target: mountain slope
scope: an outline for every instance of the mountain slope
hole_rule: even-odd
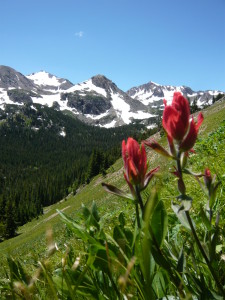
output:
[[[22,74],[11,68],[7,66],[1,66],[0,64],[0,89],[5,89],[5,90],[14,88],[18,88],[28,90],[36,90],[36,85],[32,83],[29,79]]]
[[[134,100],[116,86],[113,82],[102,75],[97,75],[80,84],[74,86],[61,95],[61,100],[69,100],[66,105],[71,108],[74,113],[79,115],[82,112],[82,120],[86,120],[86,122],[106,127],[114,127],[131,123],[135,119],[142,119],[154,117],[153,115],[147,112],[144,106],[140,101]],[[84,107],[89,100],[89,110],[85,110]],[[95,109],[98,104],[102,109]]]
[[[194,92],[190,87],[182,86],[177,87],[168,85],[160,85],[156,83],[149,81],[151,82],[129,89],[127,92],[128,95],[134,99],[138,100],[147,106],[147,105],[159,107],[162,105],[164,99],[168,100],[168,103],[170,103],[172,99],[174,92],[181,92],[185,97],[189,98],[191,103],[195,98],[199,107],[206,105],[212,105],[213,96],[217,96],[217,95],[222,92],[218,91],[200,91]]]
[[[44,105],[49,107],[53,107],[57,110],[65,111],[69,111],[79,119],[85,123],[102,127],[108,128],[120,126],[126,124],[138,123],[142,122],[149,127],[155,126],[157,120],[162,111],[164,98],[170,102],[175,91],[181,91],[195,106],[202,107],[212,104],[214,97],[218,95],[220,91],[202,91],[194,92],[191,88],[183,86],[179,87],[171,86],[164,86],[151,82],[132,88],[126,92],[122,91],[117,85],[103,75],[97,75],[81,83],[73,85],[69,80],[57,77],[44,71],[25,76],[9,67],[4,66],[0,66],[0,106],[3,110],[6,104],[11,104],[22,105],[26,103],[30,105],[34,103]]]
[[[12,239],[0,243],[0,253],[2,256],[2,263],[6,265],[6,257],[10,254],[15,258],[19,258],[26,262],[26,267],[32,269],[31,265],[44,258],[46,253],[46,229],[51,227],[54,233],[53,238],[59,249],[54,255],[54,261],[61,261],[62,255],[67,246],[75,251],[80,251],[80,246],[79,241],[68,233],[65,229],[62,221],[56,213],[56,209],[61,210],[76,220],[79,216],[81,205],[91,206],[92,201],[96,202],[101,214],[105,216],[105,225],[110,229],[110,225],[122,211],[126,214],[132,216],[132,207],[126,201],[105,192],[101,186],[102,181],[112,184],[126,191],[128,188],[123,176],[123,163],[121,158],[108,170],[105,178],[100,175],[94,178],[89,185],[81,188],[79,192],[74,196],[69,196],[66,200],[48,207],[44,209],[44,214],[39,219],[35,219],[23,226],[19,228],[19,235]],[[193,155],[191,170],[196,171],[203,171],[205,166],[210,167],[212,174],[216,173],[218,180],[222,180],[221,187],[225,185],[224,166],[222,162],[224,158],[223,140],[217,141],[212,133],[216,132],[224,120],[225,110],[225,99],[217,102],[203,111],[205,119],[199,133],[200,139],[197,143],[197,155]],[[169,208],[171,204],[171,199],[175,196],[172,189],[169,189],[169,183],[173,186],[177,186],[173,176],[164,176],[161,174],[157,180],[161,199],[165,200],[165,205]],[[164,159],[160,156],[153,154],[151,150],[148,153],[151,169],[159,165],[168,171],[168,160]],[[209,149],[202,150],[203,155],[198,147],[202,147],[203,141],[207,142],[211,136],[213,143],[214,150],[208,154]],[[187,187],[189,192],[198,190],[193,187],[194,182],[190,181]],[[197,201],[193,201],[193,206],[195,207],[201,204],[202,194],[197,198]],[[220,189],[219,196],[222,202],[224,198],[224,189]],[[166,139],[162,136],[160,143],[166,143]],[[2,271],[0,268],[0,276],[5,276]],[[154,187],[156,182],[152,182]]]
[[[21,105],[25,103],[35,103],[45,105],[50,107],[52,106],[56,109],[64,111],[70,111],[80,120],[89,124],[96,125],[107,128],[120,126],[124,124],[129,124],[135,122],[135,120],[150,119],[150,123],[155,123],[155,116],[149,112],[146,108],[140,101],[133,99],[126,93],[119,89],[113,82],[102,75],[97,75],[79,84],[74,85],[69,81],[65,79],[59,78],[53,75],[43,71],[26,76],[26,77],[9,67],[1,66],[0,73],[2,71],[0,89],[0,107],[4,109],[5,104],[13,104]]]
[[[88,169],[92,153],[96,148],[100,154],[99,163],[103,170],[113,162],[118,156],[120,152],[120,145],[121,141],[130,135],[132,136],[144,130],[144,126],[121,126],[117,128],[107,129],[94,126],[90,126],[78,120],[72,116],[39,104],[27,104],[22,106],[7,105],[4,110],[0,110],[0,204],[1,211],[0,218],[0,238],[5,235],[1,230],[6,223],[7,207],[9,203],[13,205],[14,219],[17,224],[23,224],[42,213],[43,206],[49,205],[58,201],[68,194],[69,189],[75,191],[78,186],[88,181],[93,173],[89,174]]]

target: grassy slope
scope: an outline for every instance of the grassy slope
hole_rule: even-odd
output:
[[[77,195],[69,197],[61,202],[46,208],[44,215],[21,227],[18,231],[19,235],[12,239],[0,243],[0,253],[4,265],[8,254],[21,259],[21,261],[29,266],[46,255],[46,231],[49,227],[53,229],[54,240],[57,244],[60,250],[54,256],[56,262],[61,255],[61,251],[65,250],[64,243],[70,244],[79,250],[79,246],[76,240],[70,238],[67,233],[63,224],[56,212],[56,209],[62,210],[67,214],[73,217],[78,217],[82,203],[89,206],[94,200],[100,208],[100,213],[105,214],[106,226],[110,227],[110,221],[123,210],[127,211],[131,215],[132,208],[129,203],[105,192],[101,186],[102,181],[109,183],[121,188],[127,188],[123,178],[123,172],[122,161],[120,158],[108,171],[107,177],[103,178],[100,175],[93,179],[89,185],[82,187]],[[161,175],[150,184],[157,185],[161,197],[165,200],[169,208],[171,200],[176,194],[176,185],[174,176],[164,172],[168,167],[172,167],[172,163],[152,152],[148,151],[151,169],[159,165],[161,166]],[[209,133],[217,129],[225,118],[225,99],[210,107],[203,112],[205,119],[199,134],[202,138],[206,138]],[[225,178],[221,176],[225,173],[224,150],[220,150],[218,154],[213,153],[207,156],[207,166],[211,168],[213,173],[217,173],[224,180],[221,188],[220,195],[223,199],[224,195],[223,187],[225,184]],[[191,160],[192,164],[191,168],[195,171],[204,171],[203,165],[195,155]],[[187,178],[189,184],[187,190],[197,198],[202,197],[201,193],[195,192],[198,188],[196,184]],[[159,143],[166,144],[166,140],[164,136]],[[201,157],[201,153],[197,154]]]

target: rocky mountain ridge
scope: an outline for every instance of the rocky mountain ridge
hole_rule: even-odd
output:
[[[198,106],[202,106],[211,104],[214,96],[218,95],[221,91],[204,91],[194,92],[191,88],[183,86],[179,87],[171,86],[164,86],[151,82],[132,88],[125,92],[118,88],[117,85],[103,75],[97,75],[81,83],[75,84],[66,79],[60,78],[47,72],[42,71],[25,76],[12,68],[5,66],[0,66],[0,107],[3,111],[6,104],[12,104],[22,105],[24,104],[31,105],[35,103],[48,106],[63,111],[70,111],[79,119],[86,123],[108,128],[136,122],[144,122],[149,127],[154,126],[158,115],[162,109],[164,98],[171,102],[174,91],[179,91],[189,98],[190,102],[196,101]]]

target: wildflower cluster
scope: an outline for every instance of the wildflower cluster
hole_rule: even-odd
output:
[[[208,270],[214,281],[215,286],[219,295],[225,296],[224,283],[224,279],[219,278],[214,267],[218,262],[215,261],[216,254],[215,241],[215,235],[207,234],[209,251],[206,251],[199,238],[194,224],[189,212],[192,205],[192,198],[187,194],[186,187],[183,176],[184,173],[191,175],[197,180],[202,188],[207,191],[208,199],[208,203],[206,207],[206,214],[202,210],[202,215],[205,222],[211,230],[218,233],[218,216],[216,216],[216,226],[213,230],[213,207],[215,203],[216,193],[219,183],[216,183],[216,176],[212,178],[210,170],[207,167],[204,172],[197,175],[186,168],[188,157],[188,152],[194,152],[193,148],[198,136],[199,129],[204,119],[203,115],[200,111],[196,122],[190,112],[189,101],[180,93],[175,91],[171,105],[168,105],[166,100],[163,101],[165,106],[163,114],[162,124],[168,140],[169,150],[166,149],[155,140],[151,138],[142,142],[140,146],[133,138],[128,138],[127,143],[122,141],[122,154],[124,165],[124,176],[131,192],[131,196],[125,197],[124,192],[106,184],[103,185],[107,191],[116,194],[121,197],[133,199],[136,206],[136,215],[137,225],[140,231],[147,235],[150,242],[149,251],[146,255],[150,255],[157,264],[168,272],[170,279],[177,288],[180,299],[186,299],[188,296],[187,290],[188,282],[185,272],[184,259],[184,250],[182,247],[181,257],[178,259],[181,269],[178,271],[171,262],[173,260],[172,249],[166,251],[162,246],[163,242],[158,229],[155,227],[160,226],[164,227],[167,222],[163,204],[157,200],[149,198],[144,204],[141,193],[148,185],[150,181],[159,169],[159,166],[151,171],[147,172],[148,166],[145,145],[164,156],[175,161],[174,171],[172,172],[177,178],[177,185],[180,195],[176,196],[179,204],[172,203],[172,207],[178,218],[184,226],[186,226],[191,233],[199,252],[195,254],[197,258],[201,252],[201,258],[207,266]],[[161,220],[156,223],[153,222],[154,216],[154,206],[160,207],[161,212],[157,212],[160,216]],[[141,218],[139,214],[138,204],[141,209]],[[201,176],[204,180],[204,186],[200,180]],[[207,296],[211,295],[210,291]],[[146,271],[145,267],[142,271]],[[146,229],[146,222],[148,225]]]

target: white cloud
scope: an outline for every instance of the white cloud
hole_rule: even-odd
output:
[[[75,35],[76,36],[80,38],[82,38],[84,34],[84,32],[82,31],[78,31],[80,32],[76,32]]]

